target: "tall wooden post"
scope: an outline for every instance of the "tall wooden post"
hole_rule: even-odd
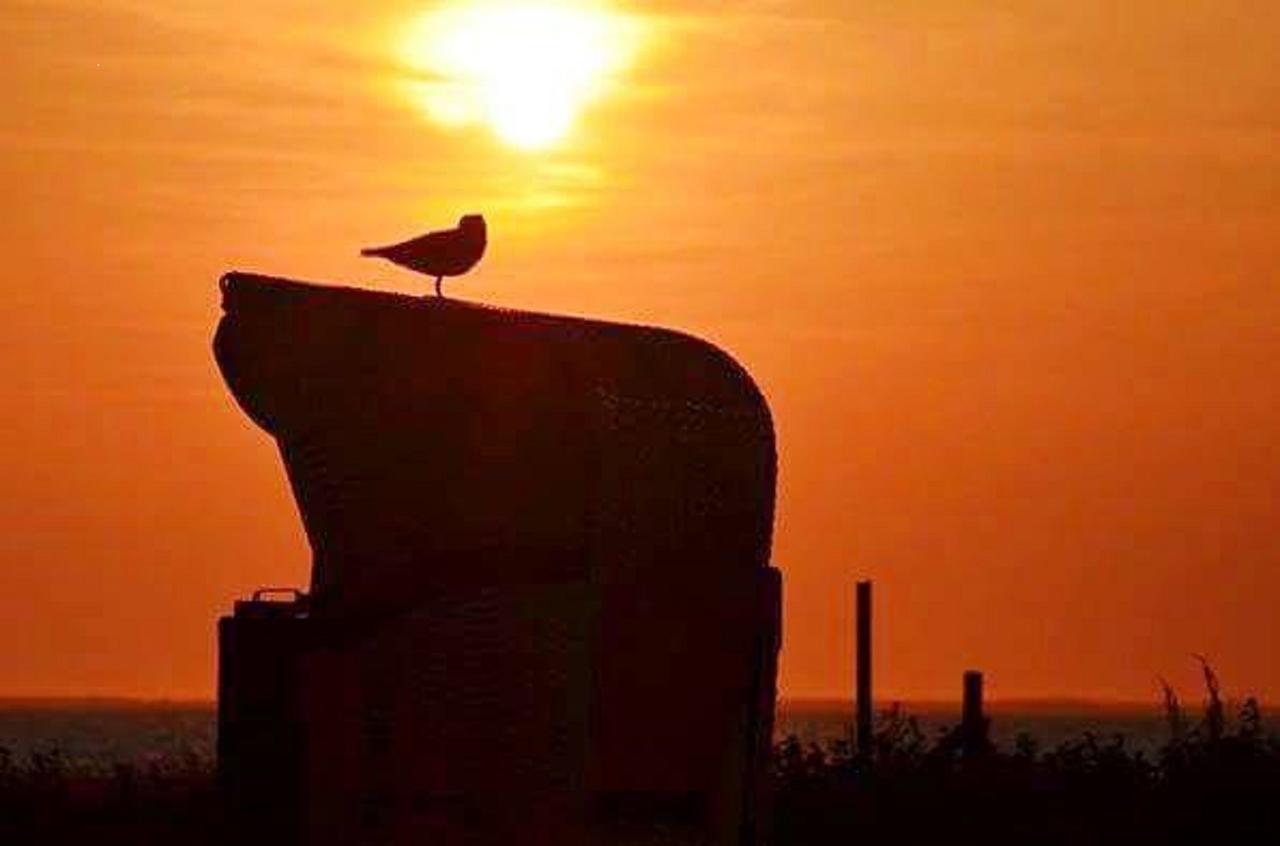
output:
[[[855,693],[856,709],[855,719],[857,750],[860,757],[869,759],[871,752],[873,710],[872,699],[872,582],[864,580],[856,583],[856,689]]]
[[[983,701],[983,675],[980,671],[970,670],[963,674],[963,699],[961,728],[962,750],[965,755],[978,754],[986,749],[988,730]]]

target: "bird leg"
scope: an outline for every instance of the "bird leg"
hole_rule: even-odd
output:
[[[442,277],[437,275],[435,282],[435,290],[437,298],[442,296],[441,283]]]

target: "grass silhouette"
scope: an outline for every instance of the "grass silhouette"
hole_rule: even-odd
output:
[[[212,757],[192,752],[157,756],[138,763],[68,759],[57,747],[37,751],[19,760],[5,747],[0,747],[0,844],[59,844],[72,842],[139,845],[180,843],[202,846],[219,842],[218,806],[214,788]]]
[[[1155,752],[1132,749],[1122,735],[1104,737],[1089,733],[1044,751],[1031,735],[1020,735],[1008,751],[989,743],[966,745],[957,728],[926,737],[916,719],[896,705],[878,715],[870,759],[860,759],[846,739],[822,746],[802,744],[794,735],[781,741],[775,749],[771,811],[774,846],[823,846],[851,842],[941,843],[1280,843],[1280,739],[1267,731],[1257,699],[1247,699],[1229,716],[1215,673],[1202,661],[1206,695],[1199,714],[1188,714],[1173,689],[1163,685],[1168,738]],[[201,749],[155,756],[134,763],[72,760],[53,747],[20,758],[0,746],[0,843],[193,844],[223,843],[210,754]]]
[[[1280,842],[1280,739],[1265,732],[1258,700],[1247,698],[1230,726],[1216,675],[1201,658],[1207,694],[1203,710],[1193,728],[1173,689],[1164,684],[1164,705],[1170,734],[1155,754],[1131,749],[1123,735],[1101,737],[1091,732],[1042,753],[1033,737],[1020,734],[1011,751],[999,751],[992,743],[966,748],[958,729],[948,729],[929,741],[915,720],[896,705],[878,716],[871,760],[860,760],[847,740],[819,747],[788,736],[777,748],[774,763],[773,843],[777,846],[822,846],[843,842],[954,843],[1235,843]]]

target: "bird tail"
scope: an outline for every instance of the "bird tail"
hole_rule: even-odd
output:
[[[366,257],[380,257],[383,253],[383,248],[362,248],[359,255]]]

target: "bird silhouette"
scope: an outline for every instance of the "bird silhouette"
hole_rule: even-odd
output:
[[[462,216],[456,228],[432,232],[397,244],[360,250],[362,256],[382,258],[404,267],[435,278],[436,295],[441,296],[441,278],[463,275],[476,265],[484,254],[487,242],[487,229],[483,216],[476,214]]]

